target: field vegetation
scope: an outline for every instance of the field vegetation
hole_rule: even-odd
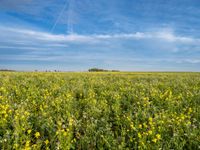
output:
[[[0,72],[0,149],[20,149],[64,149],[62,150],[71,149],[139,149],[189,149],[193,150],[200,149],[200,73],[134,73],[116,72],[64,73],[40,73]]]

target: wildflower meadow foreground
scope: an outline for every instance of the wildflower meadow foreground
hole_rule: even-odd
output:
[[[193,150],[200,149],[200,73],[130,73],[124,72],[112,73],[108,72],[104,73],[42,73],[0,72],[0,149],[6,150],[13,149],[17,150],[26,149],[34,150],[43,149],[60,149],[64,150],[71,149],[153,149],[173,149],[178,150],[185,149],[189,149]]]

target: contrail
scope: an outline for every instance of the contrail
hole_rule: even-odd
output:
[[[67,4],[67,0],[66,1],[63,7],[63,8],[60,13],[56,21],[52,27],[50,31],[51,32],[53,32],[58,23],[59,20],[63,13],[66,8]]]
[[[71,21],[73,21],[71,17],[73,17],[73,0],[69,0],[69,4],[68,13],[68,23],[67,21],[68,28],[68,32],[67,30],[68,34],[73,34],[73,22]]]

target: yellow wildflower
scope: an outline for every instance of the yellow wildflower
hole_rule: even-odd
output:
[[[142,127],[142,125],[140,123],[139,126],[140,130]]]
[[[35,135],[36,138],[39,138],[40,137],[40,133],[38,132],[36,132]]]
[[[132,123],[130,126],[132,130],[136,130],[136,129]]]
[[[26,141],[26,142],[25,146],[28,147],[29,147],[30,143],[30,140]]]
[[[74,121],[71,117],[69,120],[69,126],[72,126]]]
[[[152,135],[153,131],[152,133],[152,130],[150,130],[148,131],[149,135]]]
[[[26,132],[29,134],[33,131],[30,129]]]
[[[153,118],[151,116],[149,119],[149,122],[152,122],[153,120]]]
[[[47,140],[49,139],[45,140],[45,144],[48,145],[49,144],[49,140]]]
[[[138,134],[138,137],[141,138],[142,138],[142,136],[139,132]]]
[[[156,134],[156,137],[159,141],[161,139],[161,135],[160,134]]]
[[[157,141],[157,139],[155,138],[152,140],[155,144]]]
[[[188,111],[188,115],[189,114],[192,112],[192,108],[190,107]]]
[[[65,136],[67,136],[67,132],[65,130],[63,134]]]

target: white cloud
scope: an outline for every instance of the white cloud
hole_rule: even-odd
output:
[[[184,60],[179,60],[178,63],[187,63],[196,64],[200,64],[200,59],[182,59]]]
[[[155,37],[158,38],[159,38],[166,41],[170,42],[185,43],[189,43],[187,44],[191,43],[198,42],[200,41],[200,39],[196,39],[191,37],[179,36],[175,35],[173,32],[169,31],[161,31],[159,32],[154,33],[152,34],[151,32],[151,38]]]
[[[53,34],[46,32],[37,31],[24,29],[17,29],[6,27],[0,27],[0,30],[2,34],[10,34],[10,36],[16,36],[16,34],[19,38],[23,38],[25,39],[29,38],[37,40],[47,41],[54,42],[79,42],[84,43],[101,42],[106,39],[107,40],[112,40],[119,39],[123,40],[127,39],[138,40],[145,40],[143,39],[152,40],[161,40],[167,42],[179,43],[186,44],[195,44],[200,43],[200,39],[192,38],[193,37],[180,36],[176,35],[171,31],[164,30],[153,32],[139,32],[131,33],[125,34],[127,33],[113,34],[95,34],[89,35],[71,34],[67,35],[61,34]]]

